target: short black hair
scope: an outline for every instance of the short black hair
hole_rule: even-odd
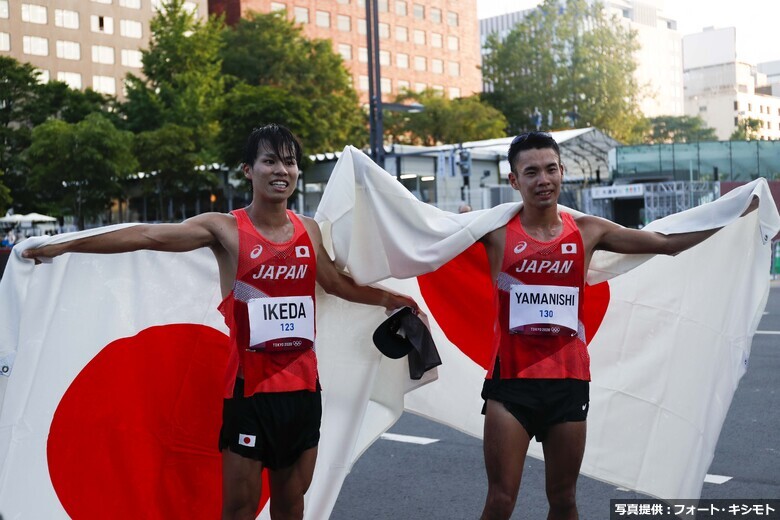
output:
[[[520,134],[514,138],[510,145],[507,156],[511,171],[516,174],[514,162],[518,154],[522,151],[533,149],[540,149],[549,148],[553,149],[558,157],[558,161],[561,162],[560,149],[558,144],[549,133],[545,132],[532,131]]]
[[[254,163],[260,152],[261,142],[279,157],[289,156],[291,152],[295,157],[296,163],[300,164],[302,159],[302,148],[300,143],[296,136],[285,126],[277,124],[268,124],[261,127],[255,128],[248,137],[244,152],[243,163],[250,166]]]

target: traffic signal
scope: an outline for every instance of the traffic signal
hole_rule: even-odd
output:
[[[459,150],[459,159],[458,163],[461,175],[465,177],[470,175],[471,171],[472,164],[471,155],[471,151],[466,149]]]

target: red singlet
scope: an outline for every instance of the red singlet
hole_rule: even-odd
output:
[[[268,240],[257,231],[243,208],[232,212],[236,219],[239,238],[238,266],[233,290],[218,306],[230,331],[231,352],[226,375],[225,398],[231,398],[239,366],[243,369],[245,397],[260,392],[281,392],[301,390],[316,391],[318,377],[315,351],[312,341],[301,341],[296,331],[276,333],[281,338],[268,342],[269,348],[250,344],[250,307],[256,304],[267,307],[258,311],[260,316],[271,314],[271,318],[288,317],[291,313],[296,319],[303,311],[303,304],[288,304],[271,305],[272,298],[287,297],[311,297],[311,308],[306,310],[307,318],[313,320],[316,268],[316,256],[312,243],[300,218],[291,211],[287,211],[288,217],[295,227],[292,239],[284,243],[275,243]],[[281,348],[270,348],[274,345],[288,345]]]
[[[584,250],[581,235],[571,214],[561,212],[563,228],[560,235],[552,241],[542,242],[532,237],[523,229],[519,216],[513,219],[507,224],[504,256],[497,283],[499,310],[494,346],[494,351],[499,359],[500,379],[523,378],[545,378],[590,380],[589,362],[582,319],[584,304]],[[532,335],[520,333],[510,333],[510,295],[512,285],[535,286],[565,286],[579,288],[577,335]],[[494,359],[487,377],[492,379],[496,364]]]

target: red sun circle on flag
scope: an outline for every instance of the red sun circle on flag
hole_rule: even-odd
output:
[[[494,320],[497,310],[486,251],[481,243],[475,243],[458,256],[435,271],[417,278],[423,298],[437,322],[449,340],[478,365],[487,370],[492,360],[492,342],[494,335]],[[610,291],[607,281],[593,286],[585,285],[585,306],[583,320],[588,344],[599,328],[610,302]]]
[[[81,371],[64,394],[53,416],[47,444],[48,465],[52,484],[65,511],[74,520],[109,518],[116,520],[189,518],[208,520],[219,518],[221,510],[221,456],[218,450],[225,368],[227,364],[228,337],[213,328],[195,324],[173,324],[148,328],[131,337],[118,339],[105,346]],[[262,507],[268,499],[267,475],[263,475]]]

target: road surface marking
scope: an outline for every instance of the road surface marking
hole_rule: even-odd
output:
[[[415,444],[425,445],[433,443],[438,442],[439,439],[435,439],[423,437],[412,436],[389,433],[383,433],[380,437],[385,440],[400,442],[410,443]]]
[[[780,331],[762,331],[758,330],[757,329],[756,334],[767,335],[780,335]]]
[[[732,477],[718,475],[706,474],[704,481],[705,483],[718,484],[722,484],[732,479]]]

